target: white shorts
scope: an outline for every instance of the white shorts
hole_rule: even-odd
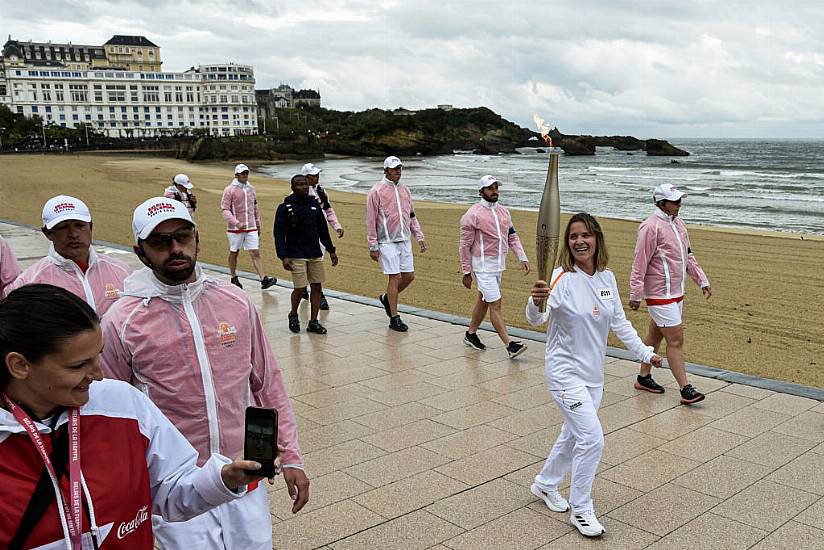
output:
[[[648,305],[647,308],[652,319],[657,326],[666,328],[670,327],[674,327],[682,324],[683,300],[678,302],[662,305]]]
[[[482,293],[483,301],[487,303],[492,303],[501,299],[502,295],[501,294],[500,287],[503,271],[497,272],[475,272],[474,274],[479,292]]]
[[[252,232],[232,233],[227,233],[231,252],[236,252],[242,249],[245,250],[255,250],[259,249],[259,235],[258,231],[250,231]]]
[[[380,253],[379,260],[383,273],[387,275],[397,274],[401,273],[414,272],[412,248],[411,240],[401,242],[385,243],[380,244]]]

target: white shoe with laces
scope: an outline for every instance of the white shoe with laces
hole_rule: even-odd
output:
[[[557,490],[547,491],[543,489],[535,483],[533,483],[530,488],[533,495],[543,500],[549,509],[554,512],[566,512],[569,508],[569,504]]]
[[[581,534],[587,537],[598,537],[605,533],[605,528],[600,524],[593,511],[588,511],[584,512],[573,512],[570,517],[570,523],[578,529]]]

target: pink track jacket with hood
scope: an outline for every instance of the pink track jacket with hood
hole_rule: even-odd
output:
[[[672,217],[656,207],[654,212],[639,227],[630,281],[630,301],[639,301],[646,298],[648,305],[660,305],[681,301],[685,293],[685,284],[687,275],[702,288],[710,286],[709,280],[692,254],[690,242],[685,223],[678,217]]]
[[[256,198],[255,188],[249,183],[241,183],[235,178],[225,189],[222,196],[221,205],[222,214],[227,223],[227,233],[243,233],[256,231],[261,227],[259,209]]]
[[[379,250],[379,244],[409,241],[413,234],[417,241],[423,241],[425,238],[418,220],[415,216],[412,197],[408,188],[399,182],[395,183],[385,177],[371,188],[367,198],[366,218],[367,241],[371,251]]]
[[[233,285],[204,276],[198,265],[196,282],[170,286],[158,280],[149,268],[138,270],[126,280],[124,295],[102,320],[105,347],[101,358],[104,376],[130,382],[149,396],[170,419],[199,453],[199,466],[215,453],[230,457],[241,456],[244,446],[244,417],[246,407],[252,405],[276,409],[278,413],[278,443],[288,449],[283,456],[285,466],[301,467],[302,463],[298,441],[295,417],[275,358],[256,309],[244,292]]]
[[[6,294],[23,285],[33,283],[43,283],[55,285],[69,291],[83,299],[102,317],[121,295],[125,280],[133,270],[127,264],[106,255],[98,255],[92,246],[90,247],[89,264],[85,274],[74,261],[62,257],[51,244],[48,255],[28,268],[10,285],[6,289]]]
[[[497,203],[491,203],[483,198],[463,215],[460,222],[460,240],[459,251],[463,275],[473,272],[500,272],[506,269],[506,255],[511,247],[520,262],[529,261],[515,230],[508,209]]]
[[[6,289],[21,273],[19,265],[8,242],[0,236],[0,300],[7,294]],[[9,287],[8,291],[12,290]]]

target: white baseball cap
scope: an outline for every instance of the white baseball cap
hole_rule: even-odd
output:
[[[159,224],[167,220],[176,219],[180,219],[188,222],[194,224],[188,210],[181,202],[163,197],[155,197],[147,200],[142,203],[134,210],[132,227],[136,244],[142,239],[146,239]]]
[[[241,163],[241,164],[236,165],[234,171],[235,174],[239,174],[245,171],[249,171],[249,169],[246,165]]]
[[[301,175],[317,175],[323,171],[312,163],[305,163],[301,169]]]
[[[63,221],[68,220],[77,220],[85,222],[91,222],[92,218],[89,210],[86,204],[82,201],[76,198],[65,195],[59,195],[48,200],[45,204],[42,211],[42,219],[43,225],[46,229],[50,230]]]
[[[490,175],[486,175],[481,177],[478,183],[478,188],[479,190],[490,186],[496,183],[500,184],[499,180],[497,180],[494,176]]]
[[[667,183],[656,186],[653,191],[654,201],[656,203],[662,200],[678,201],[687,194],[677,189],[674,185]]]
[[[388,168],[392,169],[402,165],[401,161],[398,157],[394,156],[390,156],[385,159],[384,164],[383,163],[384,168]]]
[[[178,174],[173,178],[174,183],[182,186],[187,189],[192,189],[193,185],[189,178],[186,174]]]

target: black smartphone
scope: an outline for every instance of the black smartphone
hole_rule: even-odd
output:
[[[277,410],[250,406],[246,408],[245,420],[244,460],[252,460],[262,464],[261,470],[246,470],[246,474],[262,476],[269,478],[275,475],[274,461],[277,455],[278,415]]]

